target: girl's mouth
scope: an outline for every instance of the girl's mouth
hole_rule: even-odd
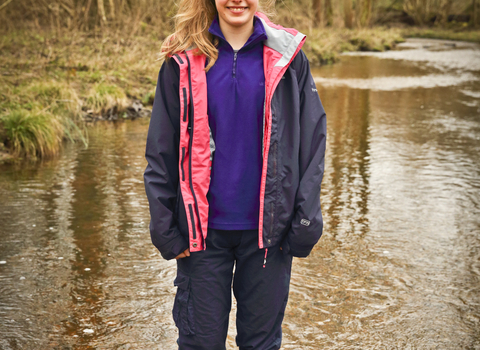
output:
[[[228,7],[229,10],[234,13],[241,13],[248,9],[247,7]]]

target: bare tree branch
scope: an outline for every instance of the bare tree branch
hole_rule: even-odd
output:
[[[1,10],[6,7],[9,3],[13,1],[14,0],[8,0],[0,6],[0,10]]]

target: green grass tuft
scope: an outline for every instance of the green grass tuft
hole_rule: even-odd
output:
[[[92,110],[94,114],[100,114],[104,113],[108,110],[115,107],[119,110],[125,109],[128,105],[128,100],[125,94],[122,89],[117,86],[104,83],[94,84],[90,90],[87,95],[85,106],[87,109]]]
[[[142,102],[144,105],[148,105],[152,106],[154,101],[155,93],[156,92],[155,89],[152,90],[146,93],[142,99]]]
[[[67,111],[70,113],[75,114],[79,112],[81,103],[75,91],[65,82],[61,83],[55,82],[46,82],[40,81],[29,86],[24,93],[25,97],[31,99],[40,104],[43,108],[48,107],[51,112],[55,113],[61,113]]]
[[[62,138],[63,130],[62,123],[53,115],[48,112],[42,111],[38,111],[34,113],[23,109],[6,112],[0,119],[7,140],[7,144],[12,151],[13,154],[18,156],[23,155],[29,157],[34,157],[38,156],[43,157],[55,155],[58,151]]]
[[[79,140],[87,147],[88,141],[86,130],[78,120],[64,113],[63,116],[53,114],[49,111],[37,109],[33,111],[20,108],[21,109],[8,110],[0,116],[0,129],[1,137],[4,141],[12,154],[17,157],[23,156],[28,158],[45,157],[56,155],[60,149],[63,140],[67,139],[72,142]]]

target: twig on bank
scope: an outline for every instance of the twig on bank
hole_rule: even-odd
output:
[[[0,6],[0,11],[5,7],[11,2],[14,0],[8,0],[1,5]]]

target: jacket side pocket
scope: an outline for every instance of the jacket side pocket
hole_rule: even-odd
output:
[[[179,332],[185,335],[194,335],[195,333],[194,321],[193,306],[191,295],[190,278],[184,275],[179,271],[177,271],[177,276],[174,282],[174,285],[177,286],[177,292],[175,298],[173,310],[173,318],[177,327],[179,330]]]

